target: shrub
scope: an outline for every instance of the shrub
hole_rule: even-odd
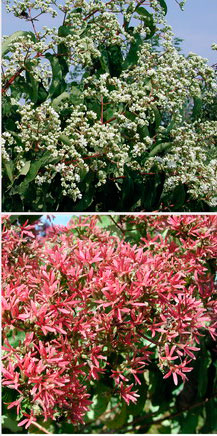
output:
[[[18,31],[6,38],[3,44],[3,138],[4,210],[28,211],[33,210],[88,211],[165,210],[204,211],[215,210],[217,205],[216,120],[208,115],[212,113],[216,99],[216,81],[215,70],[207,65],[207,61],[191,52],[187,57],[180,53],[170,27],[165,20],[167,6],[164,0],[136,1],[65,1],[58,5],[53,0],[45,1],[8,1],[8,8],[17,18],[25,18],[31,27],[29,31]],[[58,29],[44,27],[38,32],[35,17],[40,20],[47,12],[58,19]]]
[[[133,417],[139,417],[137,425],[139,429],[145,426],[147,431],[152,425],[170,418],[168,406],[171,410],[171,416],[176,415],[179,402],[184,400],[184,411],[188,413],[185,420],[179,412],[177,418],[169,422],[171,432],[178,424],[182,430],[188,421],[192,424],[191,399],[201,408],[202,421],[194,418],[193,433],[198,428],[205,432],[210,428],[215,431],[216,413],[210,421],[210,411],[216,404],[216,366],[212,361],[216,336],[217,312],[215,275],[216,243],[216,216],[153,216],[123,217],[114,225],[122,235],[121,239],[111,226],[109,231],[99,226],[98,217],[73,218],[68,227],[50,227],[45,236],[35,235],[33,225],[13,226],[7,216],[4,220],[2,264],[3,284],[3,377],[3,386],[7,388],[4,400],[9,409],[15,407],[20,426],[33,428],[42,425],[61,433],[108,429],[123,430],[135,425]],[[192,374],[200,376],[189,402],[189,393],[184,399],[189,385],[192,390]],[[157,422],[152,418],[155,405],[158,405]],[[99,218],[105,223],[108,218]]]

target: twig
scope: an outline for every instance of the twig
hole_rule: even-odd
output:
[[[36,422],[32,421],[31,424],[34,425],[40,430],[44,433],[49,434],[53,434],[50,432],[45,428]]]
[[[122,233],[124,236],[125,234],[125,232],[122,228],[114,219],[110,214],[109,217],[112,221],[119,229]]]
[[[101,124],[103,124],[103,96],[101,96]]]
[[[158,419],[148,423],[149,426],[161,423],[165,420],[169,420],[175,417],[179,416],[183,413],[205,404],[213,398],[217,397],[217,391],[210,396],[210,397],[203,400],[187,407],[178,412],[172,413],[171,414]],[[122,427],[119,430],[119,431],[124,429],[130,426],[134,427],[135,425],[139,424],[140,421],[150,417],[153,417],[159,413],[157,411],[156,413],[150,414],[143,416],[141,416],[137,418],[130,423],[126,424]],[[143,426],[139,428],[139,432],[147,428]]]

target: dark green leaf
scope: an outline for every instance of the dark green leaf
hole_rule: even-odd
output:
[[[154,34],[156,30],[156,29],[155,25],[154,27],[153,14],[149,13],[145,8],[141,7],[138,7],[134,10],[140,15],[140,19],[145,22],[144,23],[145,27],[148,27],[150,30],[150,32],[148,32],[145,39],[150,39]]]
[[[158,1],[163,9],[166,16],[167,12],[167,5],[165,1],[166,0],[158,0]]]
[[[123,60],[121,49],[119,45],[112,45],[107,48],[109,70],[111,77],[119,77],[121,73]]]
[[[194,104],[192,113],[192,117],[194,121],[198,119],[198,117],[199,119],[202,113],[202,99],[199,97],[194,97]]]
[[[136,33],[134,36],[134,41],[132,41],[129,51],[124,61],[123,65],[123,69],[126,69],[133,65],[134,65],[137,63],[139,55],[139,51],[143,43],[143,41],[139,33]]]
[[[53,159],[49,151],[45,153],[44,154],[40,159],[39,159],[31,164],[30,168],[28,172],[28,173],[23,181],[13,193],[19,193],[20,195],[24,195],[28,187],[29,183],[33,181],[38,173],[38,172],[42,166],[46,165],[49,161],[49,164]]]
[[[49,96],[52,97],[56,97],[60,94],[62,93],[62,85],[63,77],[61,65],[60,66],[59,60],[56,56],[49,53],[48,52],[45,56],[50,62],[51,63],[52,71],[52,79],[51,84],[49,90]]]
[[[111,421],[106,422],[106,424],[109,429],[113,429],[117,430],[123,426],[127,421],[127,407],[126,403],[123,403],[121,408],[120,412],[115,415],[114,419],[110,420]]]

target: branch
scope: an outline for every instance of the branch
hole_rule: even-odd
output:
[[[178,412],[172,413],[171,414],[150,422],[147,424],[151,427],[152,425],[159,424],[165,420],[169,420],[180,415],[185,412],[193,409],[200,406],[204,405],[208,402],[213,398],[217,397],[217,391],[216,391],[209,397],[201,401],[182,409],[182,410]],[[131,426],[134,427],[141,421],[143,421],[147,418],[156,416],[159,412],[154,413],[142,416],[139,417],[135,419],[130,423],[126,424],[122,427],[118,429],[119,431]],[[139,432],[144,431],[142,430],[147,430],[147,426],[143,427],[142,426],[139,428]]]
[[[53,434],[50,432],[45,428],[36,422],[32,421],[31,424],[34,425],[40,430],[44,433],[49,434]]]
[[[124,236],[125,236],[125,232],[122,228],[114,219],[110,214],[109,217],[115,225],[116,226],[117,226],[120,231],[121,231]]]

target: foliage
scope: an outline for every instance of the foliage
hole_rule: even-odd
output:
[[[168,4],[163,0],[136,1],[132,0],[104,1],[67,0],[63,2],[31,0],[7,1],[8,10],[13,12],[15,16],[26,20],[30,27],[28,31],[18,31],[3,40],[3,58],[3,207],[5,211],[113,211],[139,210],[148,211],[158,210],[185,211],[215,211],[217,204],[216,120],[212,115],[216,101],[216,80],[214,68],[208,67],[205,60],[191,52],[187,58],[180,53],[179,44],[165,20]],[[58,27],[38,29],[43,13],[58,18]]]
[[[73,218],[67,227],[53,226],[48,228],[45,235],[35,234],[33,224],[13,225],[7,215],[3,220],[3,251],[2,255],[3,313],[3,425],[6,432],[81,433],[133,432],[138,433],[216,433],[217,374],[216,355],[216,324],[217,320],[216,291],[216,216],[142,216],[106,216]]]

